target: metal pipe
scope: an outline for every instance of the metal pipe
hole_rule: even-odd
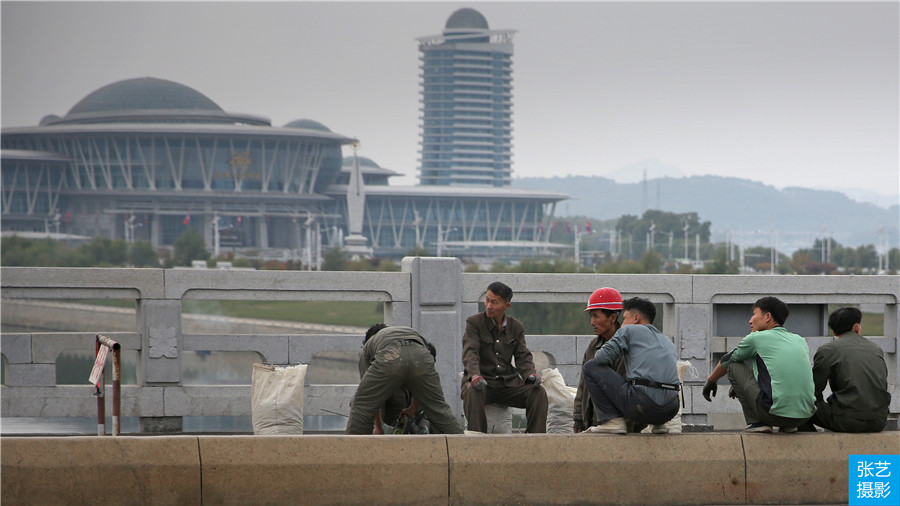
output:
[[[114,371],[112,417],[112,436],[121,436],[120,417],[121,393],[121,379],[120,356],[120,346],[116,343],[113,349],[113,361]]]
[[[113,351],[113,393],[112,416],[112,436],[121,436],[120,419],[121,389],[121,348],[120,344],[105,336],[97,334],[96,338],[98,354],[101,345],[105,346]],[[105,391],[104,376],[101,372],[98,384],[98,435],[105,435],[105,408],[103,391]]]
[[[103,373],[101,374],[95,388],[96,388],[94,395],[98,396],[97,397],[98,427],[97,426],[98,436],[105,436],[105,400],[104,395],[105,389]],[[99,340],[99,336],[97,336],[95,351],[95,360],[99,354],[101,345]]]

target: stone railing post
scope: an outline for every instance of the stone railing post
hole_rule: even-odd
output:
[[[701,389],[710,371],[710,342],[712,335],[711,319],[712,320],[711,308],[709,304],[675,304],[675,331],[669,334],[677,339],[679,355],[677,359],[690,361],[699,373],[699,378],[695,379],[686,376],[684,393],[686,406],[682,414],[682,420],[684,424],[706,425],[708,405],[700,396]]]
[[[463,326],[461,276],[462,272],[461,263],[458,258],[430,257],[407,257],[402,260],[402,272],[408,272],[411,276],[411,327],[419,332],[435,346],[437,352],[436,367],[441,379],[442,388],[447,401],[456,416],[461,420],[462,408],[460,393],[460,379]]]
[[[180,386],[182,378],[182,356],[183,344],[181,320],[181,300],[152,300],[140,299],[138,303],[137,312],[140,332],[142,337],[141,354],[141,363],[143,371],[143,383],[145,387],[157,387]],[[181,432],[183,427],[182,416],[162,416],[160,417],[139,417],[140,432]]]

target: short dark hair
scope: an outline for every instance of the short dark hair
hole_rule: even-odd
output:
[[[373,336],[383,329],[389,327],[383,323],[376,323],[369,327],[370,328],[366,331],[363,343],[364,344]]]
[[[778,298],[770,296],[759,298],[754,305],[752,309],[759,308],[762,314],[770,313],[777,324],[782,325],[784,324],[789,314],[788,306]]]
[[[842,307],[836,310],[829,315],[828,325],[832,330],[834,334],[839,336],[845,333],[852,331],[853,326],[861,322],[862,315],[861,310],[855,307]]]
[[[487,290],[493,293],[508,302],[513,298],[513,292],[511,288],[503,283],[498,281],[494,281],[488,285]]]
[[[638,297],[634,297],[623,301],[623,310],[627,311],[640,313],[651,325],[656,317],[656,309],[653,303],[648,299]]]

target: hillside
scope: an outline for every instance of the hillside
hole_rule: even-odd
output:
[[[878,231],[883,226],[892,247],[899,246],[900,203],[887,209],[868,203],[856,202],[841,192],[792,187],[783,189],[744,179],[714,176],[668,177],[647,180],[646,193],[642,183],[619,183],[603,177],[569,176],[544,178],[521,178],[513,180],[513,187],[544,190],[569,194],[573,199],[559,203],[556,213],[559,217],[582,215],[601,219],[610,219],[626,214],[641,215],[646,208],[672,212],[697,212],[703,221],[711,221],[715,240],[720,240],[726,230],[764,235],[774,228],[781,234],[784,242],[799,241],[808,245],[807,238],[819,235],[824,227],[842,245],[879,244],[883,240]]]

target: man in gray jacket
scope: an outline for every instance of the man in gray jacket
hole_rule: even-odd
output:
[[[665,433],[669,431],[664,425],[677,414],[680,384],[677,372],[675,348],[671,340],[656,329],[652,324],[656,313],[655,308],[650,300],[634,297],[623,302],[622,326],[597,352],[594,359],[583,366],[583,378],[594,405],[596,425],[586,429],[585,433],[627,434],[626,418],[653,426],[652,433]],[[619,357],[624,357],[626,374],[624,378],[611,367]]]

